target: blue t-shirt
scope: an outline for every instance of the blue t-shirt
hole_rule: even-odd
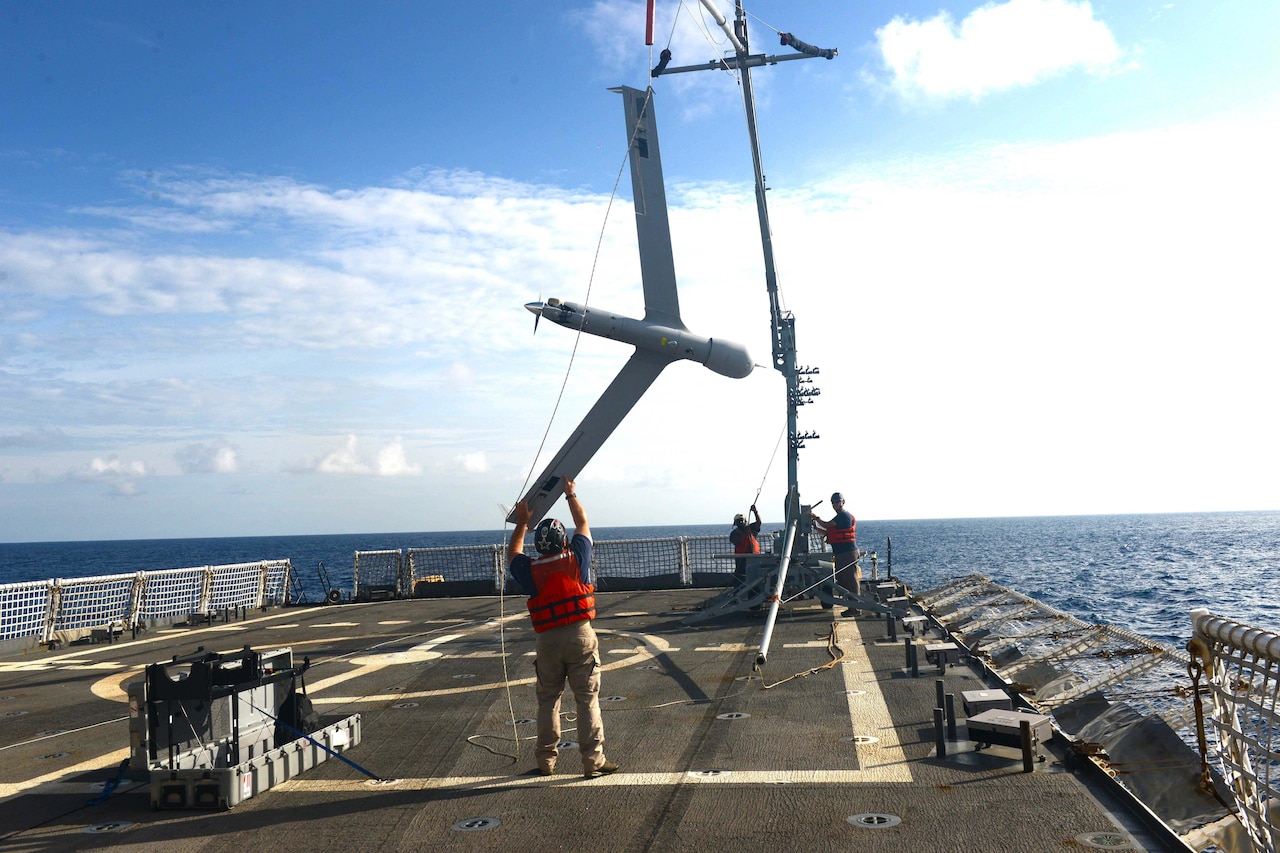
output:
[[[529,555],[521,553],[512,557],[510,567],[510,576],[521,590],[531,597],[538,593],[533,580],[531,567],[532,559]],[[585,584],[591,584],[590,572],[593,541],[585,535],[575,533],[569,546],[576,558],[580,569],[580,580]]]

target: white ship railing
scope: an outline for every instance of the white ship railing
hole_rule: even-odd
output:
[[[0,585],[0,648],[69,642],[101,633],[105,639],[155,623],[241,608],[257,608],[289,603],[291,586],[301,588],[288,559],[172,569],[82,578],[42,580]],[[503,544],[454,547],[394,549],[355,552],[352,598],[496,594],[502,592],[507,550]],[[727,586],[734,582],[732,563],[716,557],[725,551],[726,537],[722,535],[594,542],[592,572],[600,591]],[[776,532],[760,536],[762,549],[769,550]],[[824,548],[820,539],[810,539],[813,552]]]
[[[1217,756],[1224,779],[1234,795],[1238,816],[1256,852],[1276,853],[1280,832],[1280,635],[1211,615],[1207,610],[1192,611],[1193,639],[1189,647],[1205,674],[1212,701],[1208,722],[1216,733]]]
[[[599,591],[727,586],[733,583],[733,564],[719,558],[726,550],[726,537],[717,535],[706,536],[594,541],[592,552],[592,573]],[[397,586],[393,576],[399,572],[398,592],[403,596],[482,595],[501,593],[507,557],[505,544],[405,549],[403,562],[395,562],[401,551],[358,551],[355,557],[355,597],[364,597],[360,590],[369,588],[369,581],[360,579],[374,576],[375,570],[383,588]],[[778,531],[760,535],[761,549],[769,552]],[[816,552],[825,548],[820,536],[810,539],[810,550]]]

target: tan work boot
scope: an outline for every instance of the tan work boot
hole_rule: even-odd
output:
[[[590,779],[614,773],[619,769],[618,765],[606,759],[599,767],[591,771],[584,772],[584,778]]]

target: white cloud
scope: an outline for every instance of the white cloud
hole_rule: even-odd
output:
[[[375,474],[381,477],[415,476],[421,473],[421,465],[409,462],[401,439],[397,438],[378,450],[371,461],[357,450],[358,440],[354,434],[349,434],[343,447],[327,454],[312,466],[303,468],[326,474],[360,475]]]
[[[139,460],[125,461],[115,454],[105,457],[95,457],[86,465],[71,474],[72,478],[87,482],[100,482],[109,484],[113,494],[123,497],[132,497],[138,494],[137,480],[148,476],[150,472],[145,463]]]
[[[463,470],[469,473],[486,473],[490,471],[492,467],[484,451],[461,454],[457,457],[457,460]]]
[[[174,457],[181,470],[187,473],[207,473],[230,474],[235,473],[239,467],[236,449],[225,442],[201,443],[188,445],[175,452]]]
[[[321,473],[340,474],[365,474],[370,472],[370,466],[358,456],[356,451],[357,439],[356,435],[348,435],[344,447],[329,453],[318,463],[315,470]]]
[[[128,462],[122,460],[114,454],[107,458],[95,457],[84,472],[91,477],[142,477],[147,475],[147,467],[143,462],[135,460]]]
[[[421,473],[421,466],[408,462],[401,439],[397,438],[379,451],[377,462],[377,473],[381,476],[397,476],[416,475]]]
[[[968,97],[976,99],[994,91],[1027,86],[1078,68],[1093,74],[1113,72],[1124,58],[1107,24],[1095,18],[1091,3],[1068,0],[1011,0],[1005,3],[986,3],[957,24],[947,11],[921,22],[898,17],[875,32],[883,63],[892,76],[891,86],[902,98],[934,97],[941,98]]]

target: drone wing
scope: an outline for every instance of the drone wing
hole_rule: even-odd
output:
[[[630,161],[635,214],[645,307],[645,319],[684,329],[680,313],[672,244],[655,115],[651,91],[642,91],[627,87],[613,89],[623,95],[628,137],[631,141]]]
[[[625,365],[524,496],[531,511],[530,526],[537,524],[564,492],[563,477],[576,478],[582,470],[669,362],[665,357],[649,352],[637,351]],[[514,523],[514,514],[509,514],[506,521]]]

